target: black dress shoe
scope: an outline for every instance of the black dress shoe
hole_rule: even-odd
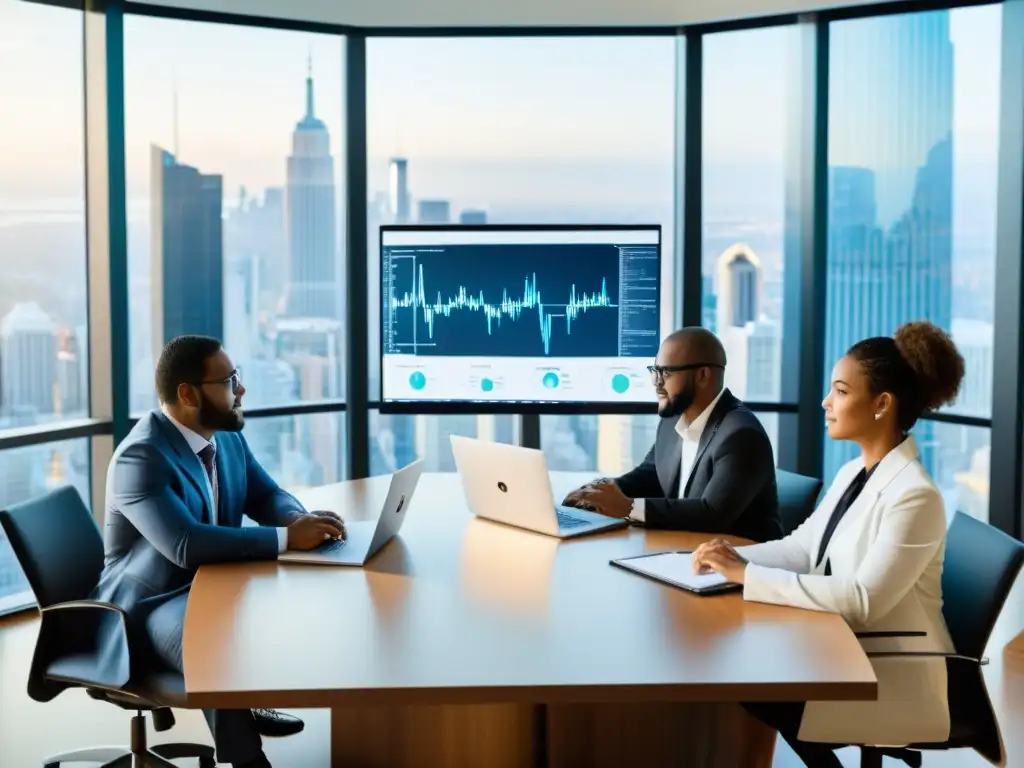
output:
[[[297,717],[271,709],[252,709],[258,732],[265,737],[285,737],[297,734],[304,729],[304,722]]]

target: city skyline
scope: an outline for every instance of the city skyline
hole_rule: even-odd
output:
[[[288,312],[284,292],[303,283],[317,283],[315,292],[344,296],[342,239],[330,227],[341,226],[344,195],[342,87],[343,40],[329,36],[131,17],[126,20],[126,100],[133,411],[152,406],[151,363],[156,344],[148,329],[153,194],[148,162],[150,145],[178,147],[179,163],[222,178],[224,282],[221,312],[235,320],[223,329],[250,376],[250,405],[343,396],[340,310]],[[484,68],[474,66],[480,40],[372,39],[367,43],[371,306],[376,292],[375,224],[390,220],[379,204],[391,193],[388,163],[397,154],[405,158],[406,209],[439,221],[472,209],[492,221],[662,223],[667,255],[679,233],[673,231],[675,195],[675,39],[611,38],[488,40],[495,55]],[[733,245],[746,245],[759,257],[758,316],[778,325],[782,309],[786,115],[783,108],[791,83],[785,72],[794,29],[768,29],[710,35],[705,46],[705,275],[713,278],[716,260]],[[998,122],[998,87],[977,76],[979,61],[999,64],[986,35],[998,33],[998,7],[945,12],[956,64],[938,87],[952,110],[952,283],[967,288],[951,294],[947,320],[991,321],[991,234],[995,147],[990,138]],[[312,115],[310,68],[316,73],[317,157],[338,162],[297,173],[296,123]],[[334,199],[312,194],[334,214],[309,216],[301,229],[317,249],[295,240],[296,189],[316,186]],[[585,456],[614,456],[611,421],[596,430],[580,423],[568,430]],[[85,306],[69,306],[63,295],[38,299],[61,332],[85,326]],[[426,441],[422,431],[437,420],[416,420],[400,437],[418,453],[442,433]],[[623,442],[616,461],[627,464],[646,436],[647,425]],[[856,160],[857,146],[834,142],[831,169]],[[259,440],[267,451],[277,450],[286,435],[276,427]],[[899,174],[913,176],[922,163],[900,156]],[[833,117],[832,130],[856,132],[852,119]],[[0,235],[17,229],[10,209],[0,219]],[[876,155],[859,158],[875,171],[885,171],[885,159]],[[679,287],[665,281],[667,318]],[[323,270],[308,280],[294,270],[302,263]],[[371,327],[371,380],[379,361]],[[84,277],[84,236],[74,255]],[[753,134],[736,105],[758,122]],[[57,153],[67,150],[69,132],[65,126]],[[761,360],[778,371],[776,352]],[[846,56],[839,36],[832,55]],[[206,66],[215,51],[223,66]],[[292,430],[292,451],[300,447],[299,434]],[[440,131],[457,117],[458,130]],[[852,99],[858,88],[843,86]]]

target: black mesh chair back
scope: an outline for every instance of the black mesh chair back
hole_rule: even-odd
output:
[[[783,470],[777,469],[776,474],[780,514],[782,521],[784,535],[789,535],[808,519],[815,509],[823,484],[820,479],[808,477]]]
[[[964,513],[957,512],[948,530],[942,580],[943,600],[943,614],[958,654],[977,659],[982,657],[1000,612],[1024,562],[1024,544],[999,530]]]
[[[87,598],[98,582],[103,566],[104,554],[102,538],[97,525],[78,492],[72,486],[64,486],[39,497],[0,511],[0,523],[33,591],[40,609],[60,603]]]

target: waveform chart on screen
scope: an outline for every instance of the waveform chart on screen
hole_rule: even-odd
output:
[[[646,367],[653,360],[659,343],[660,230],[656,228],[610,229],[537,229],[383,228],[381,238],[382,402],[521,403],[654,402]]]

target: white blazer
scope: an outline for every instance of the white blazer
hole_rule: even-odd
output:
[[[910,436],[881,461],[836,528],[820,566],[814,565],[825,528],[839,499],[863,466],[861,458],[850,462],[838,472],[824,499],[805,523],[784,539],[737,549],[748,561],[743,596],[747,600],[842,614],[855,632],[926,632],[924,637],[860,638],[865,651],[954,651],[942,613],[941,581],[947,523],[942,497],[918,459],[918,449]],[[878,700],[858,702],[807,702],[798,736],[802,741],[893,746],[948,740],[950,727],[945,659],[938,657],[882,657],[870,659],[878,681]],[[825,565],[831,560],[831,576],[824,575]]]

